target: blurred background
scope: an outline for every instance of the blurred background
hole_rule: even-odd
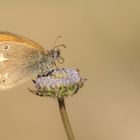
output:
[[[67,45],[68,49],[62,49],[62,55],[65,59],[65,63],[61,67],[66,67],[79,68],[82,76],[87,78],[88,80],[78,94],[65,100],[66,102],[67,109],[76,140],[140,140],[140,73],[139,75],[140,67],[140,1],[136,0],[121,0],[117,1],[113,0],[78,0],[74,1],[62,0],[59,1],[55,0],[29,0],[19,1],[15,0],[11,1],[5,0],[0,0],[0,30],[13,32],[27,37],[41,44],[46,50],[52,48],[55,40],[58,35],[62,35],[62,38],[58,40],[57,44],[63,44]],[[0,91],[0,140],[66,140],[67,140],[59,112],[57,101],[50,98],[42,98],[31,94],[27,89],[28,87],[33,88],[33,84],[31,80],[26,83],[7,91]]]

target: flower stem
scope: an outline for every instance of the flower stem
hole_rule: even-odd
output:
[[[61,116],[65,130],[68,138],[68,140],[75,140],[72,130],[68,117],[65,106],[64,98],[60,98],[62,99],[58,99],[59,108]]]

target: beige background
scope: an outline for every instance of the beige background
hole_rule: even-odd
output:
[[[62,35],[64,37],[58,41],[58,45],[64,43],[69,47],[66,50],[62,49],[62,56],[64,56],[66,60],[64,66],[76,68],[80,69],[83,76],[89,78],[85,85],[76,96],[73,97],[66,100],[67,109],[75,136],[77,140],[140,140],[140,67],[140,7],[139,9],[140,2],[136,0],[131,1],[127,0],[116,1],[112,0],[79,0],[75,1],[61,0],[60,1],[54,0],[42,0],[12,1],[4,0],[0,2],[0,30],[4,30],[17,33],[28,37],[44,46],[47,50],[53,47],[53,42],[58,35]],[[67,139],[61,120],[56,100],[48,98],[42,98],[32,95],[27,89],[27,87],[33,87],[32,81],[28,81],[28,82],[8,91],[0,91],[0,140],[65,140]]]

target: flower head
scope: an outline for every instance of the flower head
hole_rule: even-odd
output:
[[[36,89],[37,90],[33,90],[29,89],[31,92],[37,95],[42,96],[48,96],[53,97],[60,98],[73,95],[73,94],[77,93],[77,92],[83,85],[86,79],[81,78],[80,75],[79,70],[77,70],[70,68],[59,68],[61,69],[56,69],[52,70],[46,75],[42,76],[38,76],[38,78],[34,81]]]

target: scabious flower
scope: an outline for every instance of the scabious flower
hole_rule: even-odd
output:
[[[68,96],[74,95],[83,85],[86,79],[80,77],[80,75],[79,70],[77,70],[70,68],[59,68],[57,69],[56,69],[49,71],[47,75],[42,76],[38,76],[38,78],[34,81],[36,89],[37,90],[33,90],[29,89],[31,92],[37,95],[42,96],[48,96],[58,98],[62,98]]]

